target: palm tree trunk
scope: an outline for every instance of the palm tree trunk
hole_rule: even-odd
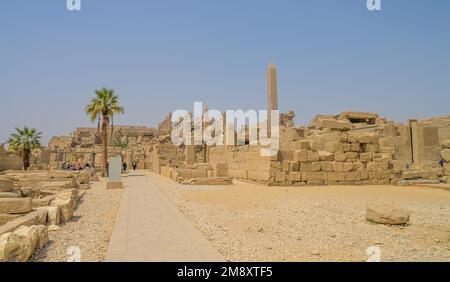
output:
[[[30,165],[30,151],[29,149],[25,149],[23,152],[23,167],[25,171],[27,170]]]
[[[107,116],[103,116],[102,129],[102,136],[103,152],[103,156],[102,167],[105,173],[107,172],[108,154],[108,136],[107,132],[109,125],[109,117]]]

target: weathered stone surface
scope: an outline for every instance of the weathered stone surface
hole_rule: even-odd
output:
[[[450,162],[450,149],[444,149],[441,151],[441,155],[442,159],[446,161],[446,162]]]
[[[61,228],[60,226],[52,224],[53,225],[48,226],[48,232],[55,232],[60,230]]]
[[[14,186],[14,182],[12,180],[5,178],[0,178],[0,192],[9,192],[13,190]]]
[[[30,212],[32,209],[32,199],[30,198],[0,198],[0,213],[8,213],[13,214]]]
[[[20,198],[20,195],[16,193],[10,192],[0,192],[0,198]]]
[[[334,153],[323,151],[319,151],[320,162],[321,161],[333,161],[334,159]]]
[[[51,205],[56,207],[59,209],[60,213],[60,221],[63,222],[67,222],[72,218],[74,209],[75,207],[75,203],[73,199],[71,198],[56,198],[56,199],[52,201]]]
[[[47,211],[45,210],[40,210],[38,209],[27,214],[19,217],[0,226],[0,235],[5,233],[12,232],[18,228],[22,226],[41,225],[45,225],[47,220]]]
[[[42,248],[48,241],[48,234],[47,227],[42,225],[37,226],[22,226],[13,232],[6,233],[0,236],[0,262],[26,262],[31,256],[36,248]]]
[[[444,149],[450,149],[450,140],[446,140],[442,141],[442,144],[441,144]]]
[[[409,213],[404,209],[390,205],[368,205],[366,211],[366,220],[371,222],[383,224],[394,225],[402,225],[408,223],[410,219]]]
[[[0,214],[0,226],[7,223],[8,222],[13,220],[20,216],[21,215],[15,214]]]
[[[43,207],[45,206],[49,206],[51,202],[51,201],[55,199],[55,196],[46,196],[46,197],[38,199],[33,199],[32,202],[33,208]]]
[[[299,161],[301,162],[308,161],[308,150],[306,149],[302,149],[294,151],[294,161]]]

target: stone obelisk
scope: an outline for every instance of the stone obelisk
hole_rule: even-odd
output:
[[[272,63],[269,64],[268,73],[268,107],[267,118],[268,132],[268,136],[271,136],[271,131],[272,127],[271,120],[271,111],[274,110],[278,110],[278,104],[277,83],[277,71],[275,65]]]
[[[277,84],[277,71],[275,65],[272,63],[269,64],[268,73],[268,110],[269,110],[268,114],[269,114],[268,118],[270,119],[270,111],[273,110],[278,110],[278,105]]]

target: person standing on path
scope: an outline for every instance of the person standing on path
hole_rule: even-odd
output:
[[[137,165],[136,161],[133,161],[132,163],[133,171],[135,171],[137,167]]]

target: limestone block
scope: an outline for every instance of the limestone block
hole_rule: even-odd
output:
[[[14,182],[12,180],[5,178],[0,178],[0,192],[11,192],[13,190],[14,186]]]
[[[283,162],[282,163],[282,171],[285,172],[289,172],[290,170],[290,163],[285,161]]]
[[[344,143],[342,144],[343,148],[343,152],[351,152],[352,150],[352,148],[351,143]]]
[[[346,121],[340,121],[332,119],[322,119],[318,121],[317,128],[322,129],[327,128],[331,129],[338,130],[346,131],[351,129],[352,128],[352,124],[350,122]]]
[[[293,143],[293,149],[297,150],[302,149],[307,149],[307,150],[311,148],[311,144],[309,140],[299,140],[301,141],[297,141]]]
[[[357,161],[358,159],[358,153],[354,152],[347,152],[345,153],[346,159],[346,160],[351,161]]]
[[[25,215],[17,217],[17,218],[4,224],[0,226],[0,235],[5,233],[14,231],[15,230],[21,226],[41,225],[45,225],[47,216],[47,211],[43,210],[35,210]]]
[[[336,182],[345,180],[345,173],[341,172],[327,172],[326,175],[326,180],[330,182]]]
[[[303,172],[311,172],[311,162],[300,162],[300,171]]]
[[[345,162],[347,160],[347,156],[346,153],[342,152],[336,152],[334,155],[334,160],[337,162]]]
[[[450,149],[450,140],[446,140],[442,141],[441,146],[442,144],[442,148],[446,149]]]
[[[54,206],[58,207],[60,211],[60,218],[61,222],[67,222],[72,218],[75,204],[73,199],[71,198],[56,198],[56,199],[52,201],[51,205]]]
[[[312,162],[311,165],[311,172],[318,172],[322,170],[322,166],[321,162]]]
[[[353,132],[349,132],[348,135],[347,142],[350,143],[356,143],[357,141],[357,133]]]
[[[59,225],[60,223],[60,208],[57,206],[46,206],[44,207],[40,207],[36,209],[47,211],[47,223],[53,225]]]
[[[344,175],[346,181],[359,181],[361,180],[361,176],[360,172],[354,171],[348,171],[350,172],[346,172]]]
[[[339,142],[344,143],[348,142],[348,132],[341,132],[340,137],[340,138]]]
[[[304,149],[302,149],[294,151],[294,161],[298,161],[303,162],[308,161],[308,150]]]
[[[366,144],[371,143],[372,139],[372,138],[371,134],[366,134],[362,133],[364,134],[358,134],[357,137],[357,142],[362,144]]]
[[[333,162],[329,161],[325,161],[327,162],[322,162],[321,167],[322,165],[322,171],[327,172],[332,172],[333,170]]]
[[[352,163],[353,167],[352,169],[353,171],[362,172],[365,170],[365,167],[363,163],[359,161],[354,162]]]
[[[51,195],[53,196],[47,196],[43,198],[36,199],[32,199],[32,202],[33,208],[43,207],[45,206],[49,206],[51,202],[51,201],[55,199],[55,196]]]
[[[410,218],[409,212],[404,209],[390,205],[369,205],[366,210],[366,220],[371,222],[383,224],[396,225],[403,225],[409,222]]]
[[[351,171],[353,169],[353,165],[352,162],[334,162],[333,165],[333,171],[338,172],[344,172]]]
[[[4,213],[0,214],[0,226],[15,219],[21,215],[17,214],[2,214]]]
[[[379,152],[380,150],[380,146],[378,144],[374,144],[370,143],[372,144],[363,144],[361,147],[362,151],[365,152]]]
[[[30,198],[0,198],[0,213],[7,213],[14,214],[30,212],[32,209],[32,199]]]
[[[367,171],[372,172],[378,171],[380,169],[378,165],[378,162],[371,162],[367,163]]]
[[[288,180],[287,179],[287,173],[285,172],[275,172],[275,181],[279,182],[284,181]]]
[[[446,161],[446,162],[450,162],[450,149],[444,149],[441,151],[441,155],[442,159]]]
[[[358,143],[351,143],[350,147],[351,145],[350,151],[353,152],[359,152],[360,150],[360,144]]]
[[[288,175],[288,180],[291,181],[295,182],[300,181],[301,181],[301,172],[290,172]]]
[[[300,163],[296,161],[292,161],[291,163],[290,161],[290,171],[296,172],[300,171]]]
[[[335,142],[326,142],[324,146],[324,150],[328,152],[334,153],[339,151],[343,151],[342,144],[343,143]]]
[[[47,227],[42,225],[38,226],[22,226],[13,232],[7,233],[0,236],[0,262],[26,262],[31,256],[36,248],[42,248],[48,241],[48,234]]]
[[[323,172],[302,172],[302,181],[307,181],[305,182],[312,181],[324,181],[326,178],[326,174]]]
[[[18,194],[13,192],[0,192],[0,198],[19,198],[22,197]]]
[[[314,150],[308,150],[308,161],[311,162],[318,162],[320,160],[320,156],[318,151]]]
[[[284,161],[290,160],[294,160],[294,151],[292,150],[279,150],[278,153],[278,159]]]
[[[319,155],[320,161],[334,161],[334,153],[329,152],[325,151],[319,151]]]
[[[360,157],[359,155],[360,161],[361,161],[366,163],[371,161],[372,159],[372,153],[368,152],[364,153],[360,153]]]

